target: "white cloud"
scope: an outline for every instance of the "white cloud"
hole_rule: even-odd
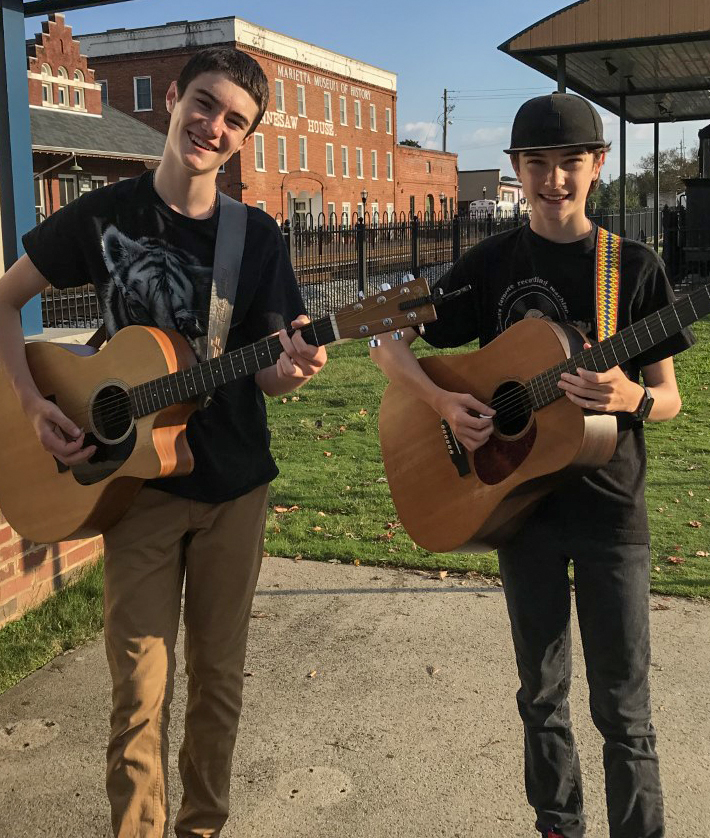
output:
[[[399,127],[398,133],[400,137],[400,141],[406,139],[412,139],[418,141],[423,148],[436,149],[440,148],[440,142],[436,139],[440,131],[440,126],[435,122],[409,122]]]

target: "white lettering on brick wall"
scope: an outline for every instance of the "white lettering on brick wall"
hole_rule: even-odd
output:
[[[293,80],[300,83],[312,84],[322,89],[326,90],[337,91],[341,94],[349,94],[356,98],[369,101],[371,100],[371,91],[361,87],[344,82],[338,81],[319,75],[312,75],[308,72],[281,64],[277,64],[277,74],[279,78]]]

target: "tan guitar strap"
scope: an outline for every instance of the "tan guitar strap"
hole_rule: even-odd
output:
[[[617,235],[601,227],[598,227],[596,254],[596,275],[595,279],[596,293],[597,339],[601,341],[617,332],[620,279],[620,259],[622,239]]]

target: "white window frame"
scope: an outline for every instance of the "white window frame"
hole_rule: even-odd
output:
[[[287,148],[287,138],[284,136],[278,136],[277,139],[278,167],[280,173],[288,173]]]
[[[265,149],[264,134],[260,133],[254,133],[254,163],[255,171],[266,172]],[[261,156],[261,166],[259,162],[259,156]]]
[[[356,153],[356,175],[358,179],[364,179],[363,156],[363,152],[362,148],[356,147],[355,151]]]
[[[108,178],[105,176],[92,175],[91,178],[92,190],[105,187],[108,183]]]
[[[385,129],[387,134],[392,134],[392,112],[391,108],[385,108]]]
[[[61,107],[69,108],[71,105],[69,94],[68,80],[68,71],[62,66],[60,66],[57,71],[58,77],[63,80],[64,83],[59,84],[57,88],[57,104]]]
[[[334,145],[331,143],[325,143],[326,157],[326,175],[330,177],[335,177],[334,156]]]
[[[297,112],[299,117],[306,117],[307,114],[306,109],[306,95],[305,86],[298,84],[297,87]]]
[[[339,96],[339,104],[340,124],[347,127],[347,101],[345,96]]]
[[[362,129],[362,121],[361,104],[359,100],[355,98],[354,103],[354,124],[356,129]]]
[[[377,154],[377,150],[371,150],[371,180],[378,180],[378,173],[377,171],[378,167]]]
[[[152,76],[139,76],[137,77],[133,77],[134,99],[134,112],[148,112],[153,110],[152,87]],[[143,81],[147,79],[149,81],[150,101],[150,107],[144,108],[138,108],[138,81]]]
[[[85,80],[83,72],[77,69],[74,72],[74,80],[75,84],[74,89],[74,97],[73,107],[78,109],[85,110],[85,97],[83,85]]]
[[[392,152],[387,151],[386,154],[386,170],[387,180],[392,182],[393,178],[393,156]]]
[[[370,131],[377,132],[376,106],[374,104],[370,104],[369,109],[370,107]]]
[[[279,79],[275,79],[275,103],[277,112],[285,113],[285,98],[283,81]]]
[[[335,208],[336,206],[335,202],[328,202],[327,205],[326,221],[326,225],[331,225],[334,217],[337,225],[337,217]]]
[[[351,202],[342,202],[341,221],[344,215],[346,220],[346,225],[349,226],[351,218]]]
[[[75,200],[78,196],[78,184],[76,175],[64,174],[60,174],[58,178],[60,183],[59,196],[59,202],[61,207],[66,206],[69,202],[65,204],[61,204],[62,198],[62,189],[61,184],[64,182],[70,182],[73,184],[74,194],[74,198],[71,200]]]
[[[44,177],[40,174],[34,181],[35,204],[36,218],[37,223],[40,223],[46,216],[45,182]]]
[[[262,200],[257,200],[256,203],[256,207],[261,210],[265,212],[266,212],[266,201]]]
[[[301,171],[308,171],[308,158],[307,137],[302,135],[299,138],[299,167]]]
[[[41,86],[42,90],[42,103],[48,105],[53,104],[53,88],[52,84],[47,82],[43,82]],[[45,99],[45,91],[47,95]]]
[[[431,161],[427,160],[426,162],[425,160],[426,166],[426,172],[427,174],[431,174],[432,169],[431,168]]]
[[[344,178],[349,178],[349,155],[347,146],[341,146],[341,154],[342,176]]]
[[[332,113],[332,100],[331,93],[327,91],[324,91],[324,118],[326,122],[331,123],[333,122]]]

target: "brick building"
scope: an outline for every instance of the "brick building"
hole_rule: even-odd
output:
[[[127,177],[133,177],[159,161],[165,142],[165,136],[122,112],[102,105],[101,88],[94,80],[94,71],[88,67],[86,56],[81,54],[79,43],[73,36],[62,15],[54,15],[43,24],[43,30],[28,46],[28,85],[37,219],[41,220],[82,193]]]
[[[209,46],[224,45],[242,49],[258,61],[270,82],[269,108],[250,145],[227,164],[219,182],[220,188],[245,202],[258,205],[272,215],[286,217],[326,214],[339,218],[366,211],[372,216],[409,211],[413,193],[418,210],[424,211],[427,194],[432,196],[438,212],[440,192],[445,194],[447,205],[456,195],[456,155],[446,155],[449,161],[446,167],[430,162],[427,181],[417,182],[410,160],[417,155],[407,153],[405,164],[396,141],[397,78],[396,74],[233,17],[191,22],[183,21],[148,28],[112,30],[80,37],[82,50],[88,55],[105,102],[165,133],[169,119],[163,102],[168,86],[194,51]],[[427,153],[422,153],[422,169],[427,170]],[[399,166],[405,165],[406,178],[400,177]]]
[[[457,177],[457,154],[399,145],[397,149],[397,191],[396,204],[399,211],[407,213],[433,216],[440,213],[447,216],[456,214],[458,200]]]

